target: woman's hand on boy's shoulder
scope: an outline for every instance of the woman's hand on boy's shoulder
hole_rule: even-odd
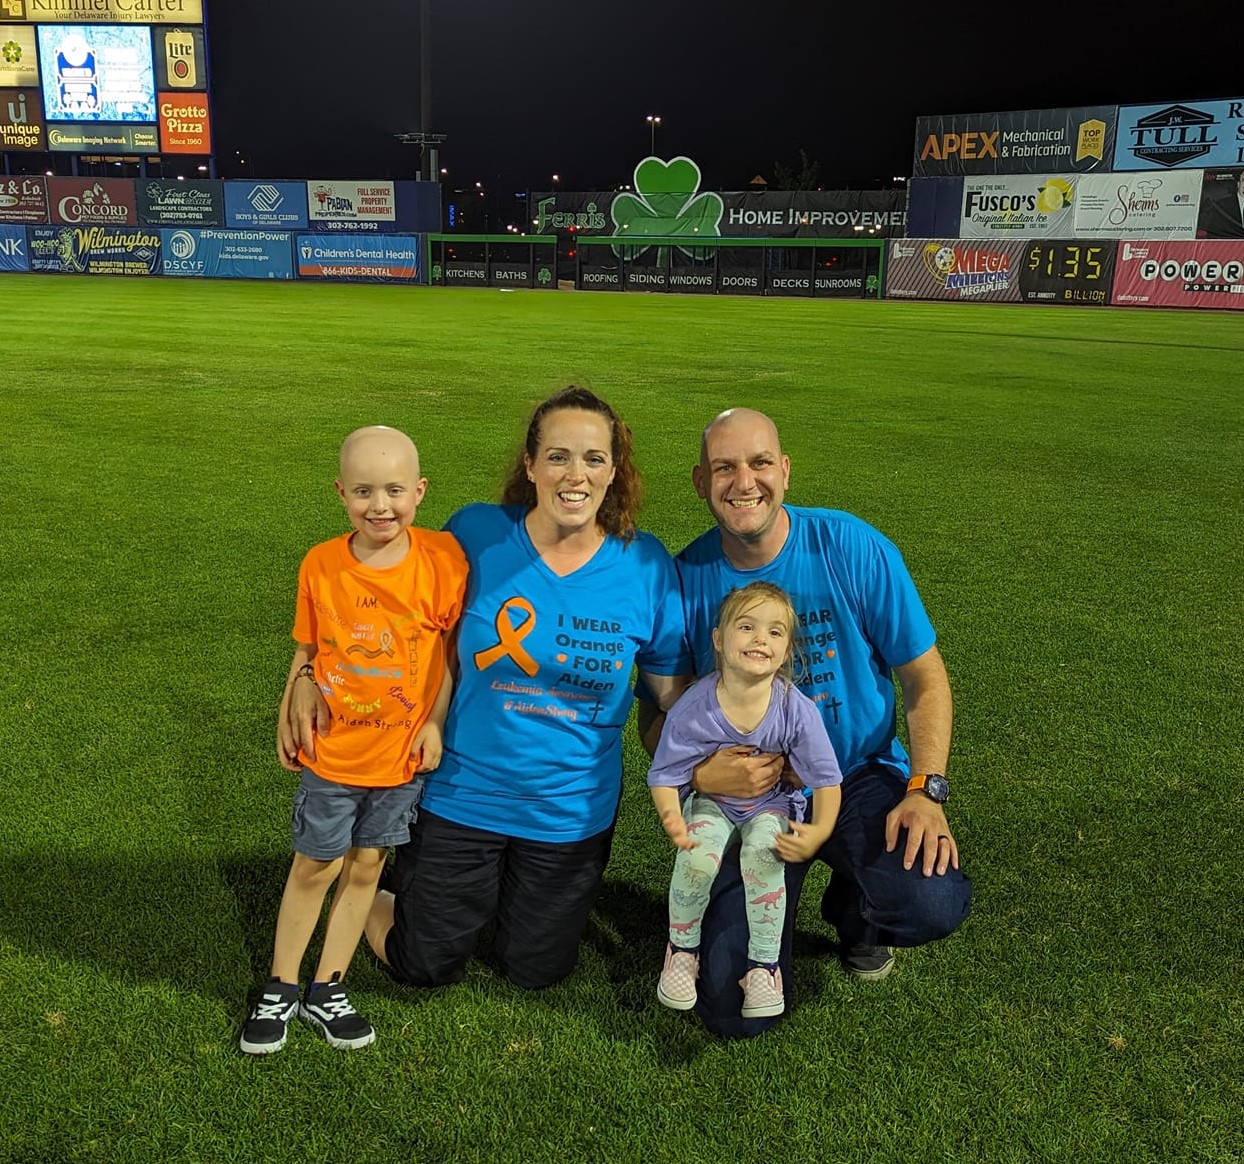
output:
[[[316,735],[328,735],[332,726],[332,718],[326,701],[315,683],[295,676],[282,714],[278,718],[278,736],[277,753],[279,762],[290,771],[301,771],[301,765],[298,758],[300,750],[312,763],[316,759],[315,742]]]

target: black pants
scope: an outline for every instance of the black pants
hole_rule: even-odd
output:
[[[460,981],[484,925],[496,918],[495,954],[503,975],[521,988],[543,988],[565,978],[575,967],[582,935],[609,857],[613,828],[579,842],[551,843],[518,839],[454,823],[423,811],[412,828],[409,842],[399,847],[390,884],[395,894],[394,924],[386,941],[386,957],[396,978],[420,986],[440,986]]]

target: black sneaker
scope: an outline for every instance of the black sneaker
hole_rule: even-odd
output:
[[[300,990],[297,984],[287,984],[273,977],[268,982],[252,1008],[240,1038],[240,1047],[243,1052],[256,1055],[277,1052],[283,1048],[287,1040],[287,1025],[299,1007]]]
[[[340,972],[335,972],[329,982],[318,986],[309,986],[299,1009],[300,1017],[320,1030],[330,1045],[337,1049],[358,1049],[375,1041],[375,1030],[352,1006],[340,982]]]
[[[853,976],[866,981],[878,981],[888,976],[895,966],[895,957],[893,949],[887,946],[868,945],[860,943],[853,946],[845,947],[842,952],[842,962],[845,970]]]

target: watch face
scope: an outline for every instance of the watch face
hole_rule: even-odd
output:
[[[931,774],[926,777],[923,791],[933,800],[938,803],[943,803],[949,798],[949,784],[947,779],[942,775]]]

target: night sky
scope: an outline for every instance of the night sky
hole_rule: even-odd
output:
[[[819,164],[825,188],[881,187],[893,176],[910,174],[915,117],[924,114],[1224,98],[1244,95],[1244,19],[1228,4],[1043,4],[920,6],[870,2],[632,0],[526,3],[503,0],[432,0],[432,130],[449,135],[440,155],[451,186],[546,190],[557,172],[562,189],[610,189],[630,180],[634,164],[649,152],[648,114],[661,115],[655,153],[665,158],[685,153],[701,165],[705,188],[742,189],[757,173],[772,181],[776,161],[797,169],[802,148]],[[397,143],[392,135],[419,129],[419,4],[386,0],[207,0],[217,155],[221,177],[415,177],[419,149]]]

